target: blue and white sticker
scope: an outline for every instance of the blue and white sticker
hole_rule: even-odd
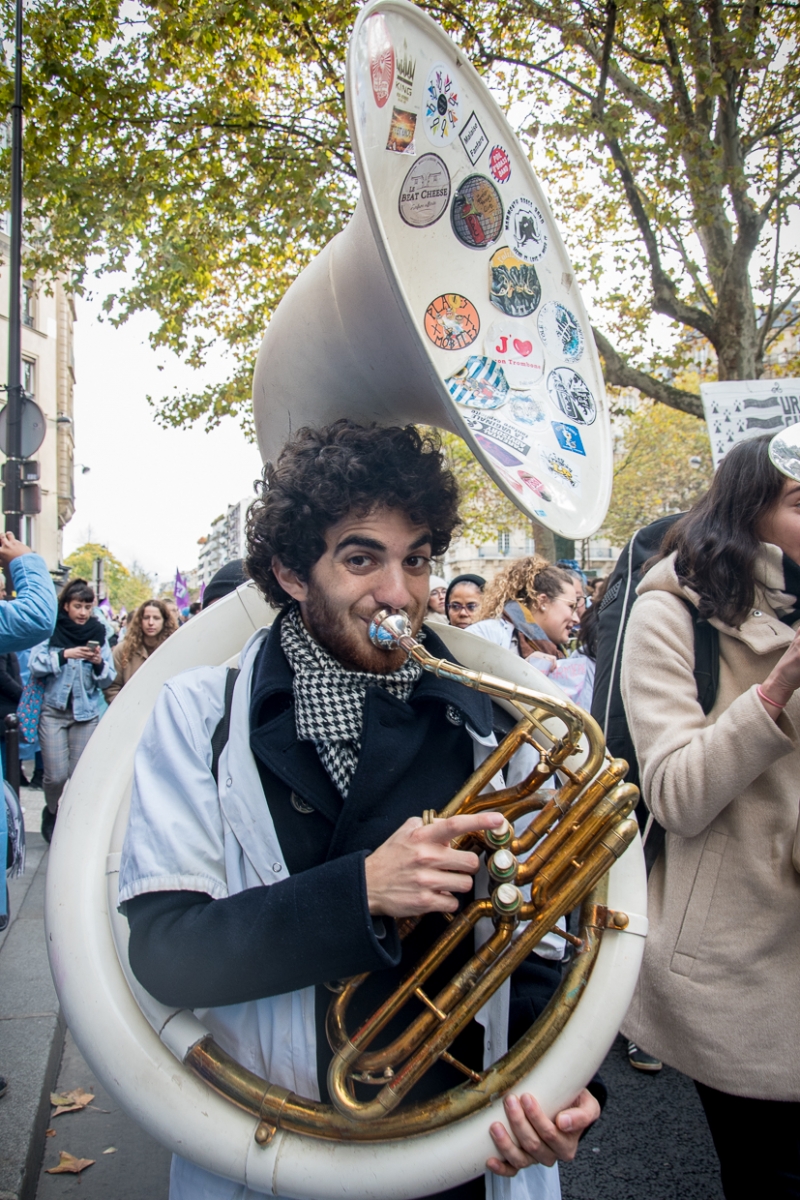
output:
[[[532,427],[544,425],[546,418],[543,402],[532,396],[520,391],[510,391],[509,396],[509,406],[516,421],[524,425]]]
[[[506,401],[509,389],[502,368],[495,362],[485,357],[471,356],[462,370],[444,381],[456,402],[469,409],[490,410],[500,408]]]
[[[555,435],[560,447],[565,450],[585,456],[586,452],[583,445],[579,430],[574,426],[569,424],[558,422],[551,422]]]
[[[574,314],[562,304],[551,300],[541,308],[537,320],[537,326],[540,338],[545,348],[553,354],[570,362],[579,361],[584,349],[584,335]]]

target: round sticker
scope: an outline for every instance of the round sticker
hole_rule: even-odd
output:
[[[544,373],[544,354],[532,324],[527,325],[506,317],[493,321],[489,327],[484,340],[484,352],[502,366],[510,386],[517,389],[526,389],[539,381]]]
[[[581,357],[584,347],[584,339],[582,331],[574,314],[563,305],[551,300],[543,306],[538,316],[537,325],[540,338],[546,349],[572,362],[576,361]]]
[[[530,426],[542,425],[545,420],[545,413],[542,403],[531,396],[519,392],[512,395],[510,402],[511,410],[517,422]]]
[[[547,379],[547,389],[551,400],[569,419],[581,424],[593,424],[597,414],[595,400],[588,386],[578,373],[567,367],[560,367],[551,371]]]
[[[506,183],[510,179],[511,173],[511,164],[509,155],[505,148],[499,145],[495,145],[490,152],[489,161],[490,172],[495,180],[501,183]]]
[[[426,310],[424,320],[425,331],[430,339],[438,348],[446,350],[461,350],[472,344],[476,339],[480,331],[480,320],[478,312],[473,303],[463,296],[456,294],[443,294],[431,302]]]
[[[449,173],[442,159],[430,152],[421,156],[407,174],[401,188],[398,202],[400,215],[406,224],[418,228],[430,226],[440,218],[448,206],[451,190]]]
[[[454,196],[451,212],[452,227],[459,240],[469,248],[483,249],[495,241],[502,230],[503,209],[499,194],[491,181],[481,175],[473,175],[466,178],[459,186]]]
[[[377,14],[367,20],[367,40],[372,90],[376,104],[380,109],[387,103],[393,86],[395,70],[395,60],[394,51],[388,29],[383,15]]]
[[[519,197],[510,204],[506,212],[505,227],[514,252],[527,262],[532,263],[542,258],[546,251],[548,240],[545,222],[540,210],[527,197]]]
[[[488,358],[476,356],[471,356],[463,369],[444,381],[456,402],[469,409],[489,410],[496,409],[504,405],[509,389],[502,368]]]
[[[531,315],[539,305],[541,298],[541,287],[535,267],[514,256],[508,247],[503,247],[494,252],[490,261],[490,300],[493,305],[508,316],[517,318]]]
[[[430,70],[426,81],[425,96],[424,124],[428,137],[435,146],[448,145],[453,143],[461,117],[460,99],[456,80],[453,72],[444,64],[435,64]]]

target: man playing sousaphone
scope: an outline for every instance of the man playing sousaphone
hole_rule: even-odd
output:
[[[480,859],[449,844],[458,835],[503,825],[499,813],[452,817],[423,826],[421,811],[445,806],[493,743],[494,706],[485,694],[423,672],[402,650],[378,650],[369,639],[369,623],[380,609],[405,610],[415,635],[421,630],[428,600],[431,557],[442,555],[458,522],[456,481],[445,467],[437,443],[411,428],[366,428],[343,420],[321,430],[301,429],[270,465],[248,521],[248,573],[281,615],[246,644],[225,719],[231,679],[224,668],[199,668],[172,679],[163,689],[137,752],[130,819],[121,862],[120,897],[130,923],[130,966],[146,989],[165,1004],[199,1010],[216,1041],[248,1069],[302,1095],[328,1100],[326,1075],[331,1056],[324,1028],[330,982],[370,971],[354,998],[348,1020],[359,1023],[395,986],[445,922],[424,922],[400,943],[397,919],[458,910],[470,898]],[[506,1123],[490,1128],[496,1146],[487,1177],[438,1194],[456,1200],[500,1195],[494,1176],[516,1177],[503,1185],[503,1198],[553,1200],[560,1195],[556,1160],[573,1158],[579,1137],[601,1111],[594,1095],[585,1089],[551,1122],[530,1094],[505,1098]],[[511,979],[508,1039],[513,1042],[543,1008],[559,981],[561,951],[554,938],[541,944]],[[243,1200],[258,1194],[176,1156],[172,1167],[170,1200]],[[475,1072],[504,1053],[473,1020],[451,1046],[455,1058]],[[464,1077],[441,1058],[409,1094],[414,1102],[462,1083]],[[437,657],[451,657],[432,629],[425,629],[425,647]],[[448,976],[474,952],[464,941],[445,967]]]

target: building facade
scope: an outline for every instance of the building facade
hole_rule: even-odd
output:
[[[42,445],[33,457],[40,466],[41,513],[34,516],[23,516],[21,524],[21,539],[43,556],[51,572],[58,573],[63,559],[62,546],[63,530],[74,514],[74,404],[75,368],[73,342],[74,304],[61,283],[55,281],[50,292],[26,280],[23,285],[22,320],[22,382],[24,390],[35,400],[45,416],[46,432]],[[0,251],[3,261],[0,271],[0,357],[2,376],[7,380],[9,294],[7,224],[0,221]]]
[[[489,581],[510,561],[532,555],[537,552],[536,538],[532,532],[517,529],[509,532],[499,532],[496,538],[482,545],[473,544],[463,537],[454,540],[451,546],[436,566],[448,581],[461,573],[477,574]],[[573,557],[590,577],[603,576],[609,573],[619,555],[619,549],[611,545],[601,536],[574,543],[574,553],[563,557]],[[560,557],[561,546],[556,553]]]
[[[244,558],[246,554],[246,514],[253,497],[247,497],[230,506],[212,522],[208,535],[199,539],[198,543],[200,547],[197,570],[198,587],[207,584],[220,567],[231,560]]]

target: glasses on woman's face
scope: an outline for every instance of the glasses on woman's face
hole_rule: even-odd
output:
[[[448,606],[448,611],[457,614],[464,612],[471,614],[475,613],[479,607],[479,602],[474,601],[463,604],[459,602],[452,602],[452,600]]]

